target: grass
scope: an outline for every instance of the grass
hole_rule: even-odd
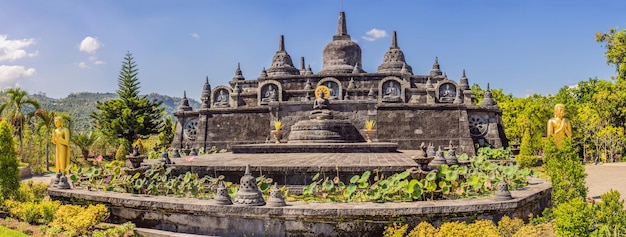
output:
[[[13,230],[3,226],[0,226],[0,236],[9,237],[28,237],[30,236],[26,234],[19,231]]]

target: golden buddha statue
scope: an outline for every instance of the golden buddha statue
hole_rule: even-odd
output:
[[[67,167],[70,162],[70,143],[69,145],[70,140],[69,129],[63,126],[63,117],[54,117],[54,123],[56,128],[53,132],[52,137],[52,141],[56,146],[55,160],[56,162],[56,169],[57,173],[62,173],[66,172]]]
[[[572,138],[572,131],[570,121],[566,118],[564,118],[565,112],[565,105],[561,104],[556,104],[554,109],[555,117],[548,120],[547,129],[547,134],[548,138],[553,137],[556,145],[559,149],[562,143],[565,138]]]

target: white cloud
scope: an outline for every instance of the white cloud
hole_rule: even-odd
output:
[[[36,71],[34,68],[27,68],[23,66],[11,65],[12,66],[4,65],[0,65],[0,87],[3,88],[10,86],[15,86],[18,80],[34,75]]]
[[[200,38],[199,34],[195,33],[193,33],[190,35],[194,38]]]
[[[88,64],[85,62],[81,62],[77,64],[79,68],[83,69],[87,69],[90,68]]]
[[[362,39],[369,41],[373,41],[378,39],[383,38],[387,36],[387,34],[385,30],[382,30],[374,28],[366,32],[366,36],[361,36]]]
[[[95,53],[101,46],[102,45],[100,41],[97,40],[99,39],[90,36],[86,36],[81,42],[79,48],[79,50],[87,53]]]
[[[14,61],[26,57],[32,57],[38,54],[37,52],[31,53],[26,52],[24,49],[36,43],[33,38],[28,39],[14,40],[8,40],[8,35],[0,35],[0,62],[5,61]]]
[[[105,62],[100,60],[96,60],[92,63],[95,65],[98,65],[105,64]]]

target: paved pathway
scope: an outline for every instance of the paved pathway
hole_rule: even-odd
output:
[[[600,199],[600,195],[612,189],[619,191],[623,200],[626,196],[626,162],[619,162],[617,163],[607,163],[595,165],[593,164],[589,164],[585,165],[585,170],[588,175],[586,179],[586,184],[589,189],[587,196],[597,200]]]

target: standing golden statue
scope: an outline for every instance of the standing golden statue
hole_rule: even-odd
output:
[[[547,134],[548,138],[553,137],[556,145],[560,149],[562,143],[565,138],[572,138],[572,131],[570,121],[566,118],[564,118],[565,112],[565,105],[561,104],[556,104],[554,110],[555,117],[548,120],[547,129]]]
[[[67,167],[70,162],[70,136],[69,129],[63,126],[63,117],[54,117],[54,123],[56,128],[53,132],[52,137],[52,141],[56,146],[55,160],[56,162],[56,169],[57,173],[62,173],[66,172]]]

